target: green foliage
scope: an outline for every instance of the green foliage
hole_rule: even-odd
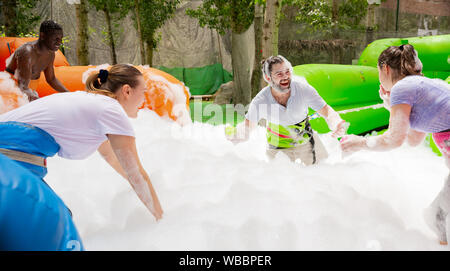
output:
[[[38,0],[16,0],[14,1],[9,1],[10,3],[7,1],[2,1],[2,5],[10,5],[10,8],[14,9],[15,18],[13,19],[14,23],[11,27],[8,32],[15,36],[24,36],[32,34],[41,18],[37,15],[34,14],[32,9],[35,7]],[[2,26],[1,36],[7,32],[4,26]],[[15,3],[15,5],[11,4]]]
[[[38,0],[17,0],[16,18],[17,22],[17,32],[18,34],[22,33],[25,35],[33,31],[40,20],[40,16],[34,14],[32,10],[35,7]]]
[[[61,49],[62,51],[66,50],[70,50],[72,48],[67,45],[69,44],[71,40],[69,36],[64,36],[62,39]]]
[[[128,13],[131,7],[132,7],[131,2],[132,1],[126,0],[88,0],[89,4],[93,6],[97,11],[101,11],[106,10],[111,14],[114,14],[118,16],[117,20],[119,21],[125,17]]]
[[[161,38],[155,34],[158,29],[163,26],[166,20],[172,18],[176,10],[177,5],[180,3],[180,0],[155,0],[149,1],[145,0],[139,2],[139,10],[142,36],[143,40],[153,44],[154,49]]]
[[[229,29],[236,33],[241,33],[247,30],[254,20],[254,14],[255,0],[208,0],[204,0],[201,6],[197,10],[189,9],[185,12],[190,16],[199,20],[200,26],[215,29],[222,35]],[[261,3],[266,1],[260,0],[256,0]]]
[[[130,1],[126,0],[88,0],[88,3],[92,6],[98,11],[108,12],[110,16],[111,22],[111,29],[113,40],[118,40],[120,36],[123,32],[123,27],[121,27],[120,21],[127,15],[131,7]],[[101,31],[101,39],[103,43],[109,45],[110,41],[110,37],[108,31],[108,26],[102,26]],[[90,35],[96,32],[94,28],[88,27]]]
[[[308,24],[310,27],[311,31],[315,31],[319,29],[325,29],[323,30],[331,29],[334,25],[332,17],[332,0],[290,0],[292,5],[298,6],[299,11],[296,20],[300,22]],[[361,28],[360,22],[366,14],[368,5],[367,0],[340,0],[338,8],[337,29],[356,29]]]
[[[24,33],[20,33],[19,32],[18,37],[34,37],[38,38],[39,37],[39,33],[33,32],[29,32],[25,34]]]
[[[339,23],[341,24],[341,28],[348,29],[357,28],[361,21],[367,13],[368,4],[366,0],[345,0],[339,7]]]
[[[330,27],[332,23],[332,19],[331,15],[332,9],[328,1],[324,0],[293,0],[292,4],[299,7],[299,12],[296,18],[297,21],[306,23],[310,25],[313,30],[327,28],[325,27]]]

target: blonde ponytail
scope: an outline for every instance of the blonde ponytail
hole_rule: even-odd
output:
[[[138,84],[138,76],[142,76],[142,73],[134,67],[130,65],[124,64],[116,64],[111,67],[108,71],[101,70],[90,75],[87,79],[85,85],[87,92],[91,93],[104,95],[116,99],[117,97],[115,93],[124,85],[127,84],[134,89]],[[106,76],[103,75],[102,80],[100,78],[101,73],[106,74]]]
[[[99,78],[99,72],[97,72],[92,74],[87,78],[87,79],[85,84],[87,93],[88,92],[91,93],[104,95],[115,99],[116,97],[115,93],[114,93],[109,90],[105,89],[101,89],[101,84]]]

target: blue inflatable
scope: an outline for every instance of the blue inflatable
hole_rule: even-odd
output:
[[[70,211],[63,202],[48,185],[41,179],[47,172],[46,168],[22,162],[14,161],[0,153],[0,250],[41,251],[68,250],[84,250],[83,246],[79,235],[73,222]],[[25,152],[43,157],[52,156],[59,150],[59,146],[49,134],[38,128],[26,124],[14,122],[0,122],[0,148],[8,149]]]

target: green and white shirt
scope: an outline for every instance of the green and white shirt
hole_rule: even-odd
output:
[[[263,88],[252,101],[247,112],[246,117],[249,121],[256,123],[263,119],[267,120],[267,136],[268,142],[271,146],[286,148],[293,147],[304,143],[310,137],[303,133],[302,128],[304,129],[304,123],[300,124],[306,119],[309,107],[316,111],[321,109],[327,104],[317,92],[304,78],[298,77],[293,77],[291,84],[291,94],[287,102],[286,107],[278,103],[272,95],[270,86]]]

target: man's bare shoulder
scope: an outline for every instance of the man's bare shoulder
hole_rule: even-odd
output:
[[[37,54],[33,51],[35,51],[34,42],[28,42],[19,47],[14,53],[15,57],[19,58],[26,57],[30,57],[35,54]]]

